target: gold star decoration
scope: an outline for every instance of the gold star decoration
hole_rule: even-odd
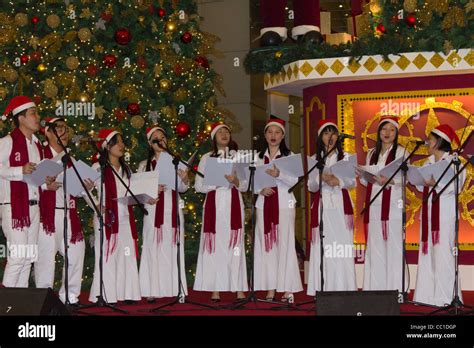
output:
[[[82,10],[82,11],[79,17],[82,18],[89,19],[92,15],[92,14],[89,8],[88,7],[83,9]]]
[[[98,119],[102,119],[104,114],[106,111],[103,106],[96,106],[95,111],[96,115],[100,118]]]
[[[32,46],[35,51],[40,43],[40,41],[38,37],[34,36],[32,36],[29,41],[29,45]]]

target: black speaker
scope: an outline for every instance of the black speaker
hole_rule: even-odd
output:
[[[398,291],[394,290],[388,291],[333,291],[317,292],[316,297],[316,315],[326,316],[330,315],[335,316],[393,316],[400,315],[400,309],[398,301]]]
[[[59,316],[70,315],[70,314],[65,305],[60,300],[51,288],[36,289],[34,288],[0,288],[0,316]]]

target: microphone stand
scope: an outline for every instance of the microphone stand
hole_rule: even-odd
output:
[[[184,287],[182,282],[181,265],[181,250],[180,252],[181,240],[180,222],[179,213],[179,207],[176,216],[176,220],[177,256],[177,261],[178,283],[178,293],[174,300],[170,302],[165,304],[149,310],[149,312],[160,312],[162,308],[172,306],[175,304],[184,304],[186,303],[207,308],[217,310],[221,308],[209,305],[187,300],[185,298]],[[196,170],[190,165],[181,159],[180,155],[170,151],[167,147],[164,147],[157,143],[160,148],[165,152],[169,154],[173,159],[172,163],[173,163],[175,171],[175,192],[176,204],[179,206],[178,175],[179,164],[181,163],[187,167],[191,171],[199,176],[204,177],[202,173]]]
[[[474,165],[474,157],[471,157],[461,169],[459,169],[460,163],[459,157],[456,155],[451,162],[455,165],[455,174],[433,199],[433,201],[438,200],[441,195],[450,185],[454,180],[455,184],[455,262],[454,297],[451,303],[440,308],[428,314],[433,315],[445,311],[449,313],[453,313],[454,315],[471,314],[474,312],[473,307],[463,304],[459,296],[459,176],[466,168],[470,164]],[[463,311],[462,308],[471,309],[467,312]],[[450,164],[447,168],[448,168],[452,165]]]

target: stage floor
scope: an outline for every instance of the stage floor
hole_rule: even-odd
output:
[[[205,292],[196,292],[189,288],[187,300],[219,308],[213,309],[195,305],[190,303],[178,304],[164,308],[164,312],[152,313],[150,310],[174,300],[174,298],[167,298],[157,299],[155,304],[150,304],[145,300],[132,304],[118,303],[117,308],[128,311],[128,315],[105,308],[92,308],[79,310],[78,315],[119,316],[154,316],[158,315],[163,316],[313,316],[318,314],[313,303],[297,306],[288,307],[286,303],[277,303],[277,304],[261,302],[246,304],[243,308],[237,309],[233,309],[229,308],[236,296],[230,293],[221,293],[221,303],[216,304],[210,301],[211,293]],[[433,311],[433,308],[408,304],[403,304],[400,308],[401,315],[426,315]],[[465,304],[469,306],[474,306],[474,291],[463,291],[463,299]],[[315,300],[302,292],[295,295],[295,304]],[[88,293],[82,293],[80,299],[81,303],[88,304]],[[266,292],[257,292],[258,299],[264,299]],[[411,299],[414,291],[410,291],[409,298]],[[282,294],[278,294],[277,300],[279,300]]]

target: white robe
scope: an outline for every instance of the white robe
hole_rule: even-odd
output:
[[[215,251],[210,254],[205,248],[205,235],[203,231],[204,221],[204,209],[203,214],[200,244],[194,286],[194,290],[201,291],[228,291],[235,292],[248,290],[246,263],[245,242],[244,234],[245,228],[244,202],[239,191],[240,210],[242,227],[239,240],[234,248],[229,247],[231,236],[231,213],[232,189],[227,188],[204,185],[203,178],[196,176],[195,185],[196,192],[203,193],[207,193],[215,190],[216,212],[216,220]],[[206,166],[206,160],[210,157],[210,153],[206,153],[201,159],[198,170],[203,173]],[[247,189],[248,183],[246,180],[240,180],[238,190],[244,193]]]
[[[107,303],[116,303],[117,301],[132,300],[137,301],[141,299],[137,262],[137,258],[135,242],[133,238],[129,220],[129,213],[128,208],[125,204],[118,202],[118,220],[119,224],[115,250],[107,255],[107,249],[108,245],[104,225],[103,262],[103,274],[104,298]],[[94,219],[95,243],[94,241],[95,255],[95,265],[92,285],[90,294],[89,301],[96,302],[100,291],[100,275],[99,270],[100,248],[100,238],[99,221],[95,213]],[[127,192],[125,187],[121,184],[118,178],[114,175],[117,191],[117,197],[125,197]],[[129,181],[124,173],[118,171],[127,185]],[[97,197],[100,197],[100,189],[96,197],[92,196],[100,210]],[[99,163],[94,163],[93,168],[99,170]],[[102,201],[105,207],[105,194]],[[110,242],[112,245],[112,237]]]
[[[322,188],[324,235],[324,258],[323,262],[324,282],[324,291],[356,291],[355,265],[353,249],[353,231],[348,228],[345,221],[344,206],[342,193],[342,189],[350,189],[356,186],[356,180],[354,176],[353,180],[348,180],[344,181],[339,177],[340,184],[336,187],[332,187],[323,181]],[[307,294],[313,296],[321,289],[320,264],[320,244],[319,227],[315,229],[316,237],[315,242],[311,242],[309,265],[309,273]],[[316,168],[310,175],[308,181],[308,190],[311,192],[318,192],[319,188],[319,172]],[[326,160],[326,167],[331,166],[337,162],[337,152],[333,152]],[[316,155],[312,156],[316,160]]]
[[[428,250],[426,255],[422,253],[421,233],[422,229],[421,219],[422,219],[420,211],[420,242],[416,286],[414,296],[414,301],[439,306],[450,304],[454,296],[455,268],[455,257],[453,253],[455,245],[455,183],[453,182],[443,194],[439,197],[440,211],[440,220],[439,243],[433,246],[431,230],[431,217],[432,195],[428,201]],[[459,186],[460,193],[465,181],[465,171],[460,175]],[[441,159],[451,161],[451,156],[446,152]],[[458,291],[459,296],[462,302],[461,285],[459,276]],[[428,158],[428,163],[432,164],[436,162],[433,155]],[[438,192],[445,186],[441,184],[436,191]],[[416,187],[419,191],[423,192],[423,187]]]
[[[277,242],[268,253],[265,249],[264,222],[264,196],[259,194],[256,204],[256,220],[255,243],[254,268],[254,290],[275,290],[278,292],[286,292],[295,293],[303,290],[297,256],[295,246],[295,212],[296,200],[293,194],[288,193],[288,189],[296,183],[298,179],[280,171],[280,175],[276,179],[278,188],[279,200],[279,223],[277,235]],[[264,165],[264,159],[258,158],[256,165]],[[269,157],[268,150],[264,155]],[[280,154],[279,150],[275,157]]]
[[[370,217],[368,227],[368,238],[365,255],[364,274],[363,290],[395,290],[402,291],[402,261],[403,257],[402,248],[402,199],[401,176],[397,176],[394,181],[394,185],[391,185],[390,210],[388,225],[388,240],[384,240],[382,234],[381,210],[383,193],[380,194],[370,207]],[[391,146],[385,153],[380,155],[377,166],[379,170],[385,167],[386,160],[392,148]],[[402,146],[398,146],[395,159],[408,155]],[[372,189],[372,194],[371,199],[380,190],[381,186],[375,183]],[[374,149],[368,152],[366,161],[366,165],[370,165],[370,157]],[[361,178],[360,182],[367,187],[367,182]],[[407,282],[408,277],[405,277],[405,289]]]
[[[172,226],[172,197],[174,187],[170,188],[168,187],[164,193],[164,223],[162,226],[162,232],[163,240],[158,244],[157,242],[154,223],[156,210],[156,205],[145,204],[148,214],[144,216],[143,225],[143,242],[139,272],[141,295],[143,297],[152,297],[159,298],[176,296],[178,293],[178,285],[179,281],[178,276],[177,254],[178,248],[174,241],[174,232]],[[178,211],[180,222],[180,267],[182,286],[183,286],[182,293],[187,295],[187,286],[185,269],[184,240],[184,217],[182,209],[183,201],[180,199],[178,203]],[[189,188],[178,177],[178,192],[184,192]],[[146,171],[146,159],[139,164],[138,172],[142,172]]]

